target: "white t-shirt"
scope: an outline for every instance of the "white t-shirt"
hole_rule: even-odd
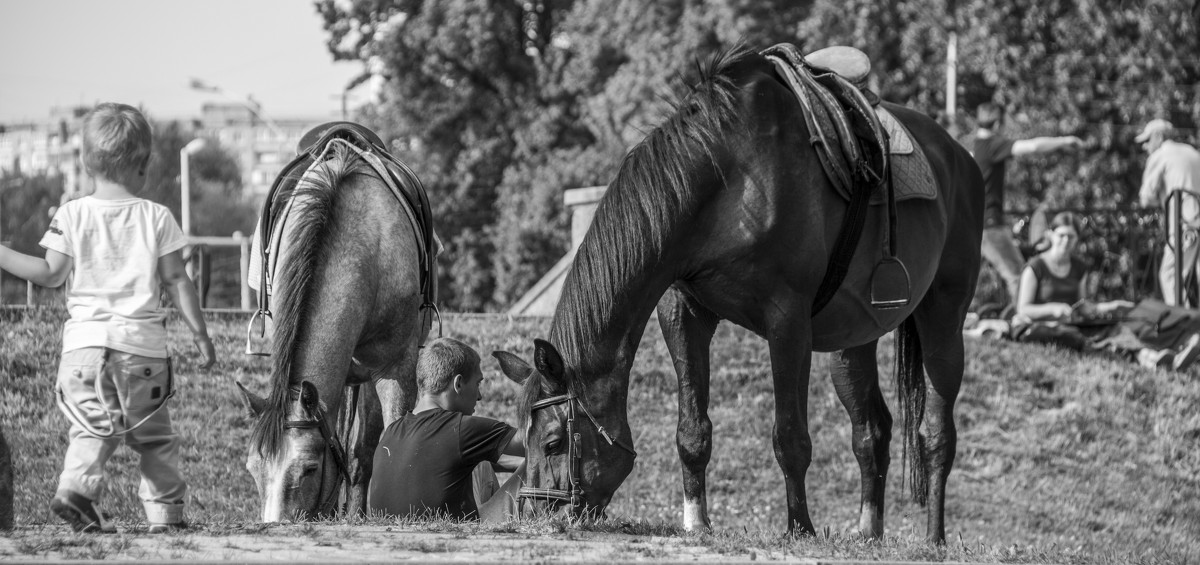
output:
[[[165,317],[167,312],[160,305],[160,283],[157,259],[186,246],[186,239],[177,222],[166,207],[140,198],[104,201],[90,196],[68,202],[60,207],[40,242],[41,246],[73,257],[73,269],[67,280],[66,297],[70,318],[65,324],[63,334],[63,352],[86,347],[105,347],[137,355],[158,358],[167,358]]]

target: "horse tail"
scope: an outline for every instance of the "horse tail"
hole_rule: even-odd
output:
[[[928,472],[924,450],[924,439],[920,433],[920,427],[923,420],[925,410],[926,388],[920,340],[914,318],[910,315],[902,324],[896,333],[896,376],[898,397],[904,416],[903,434],[904,464],[908,469],[910,482],[909,488],[913,501],[922,506],[926,504],[928,492]]]

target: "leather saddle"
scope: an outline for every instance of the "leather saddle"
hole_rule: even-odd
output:
[[[910,285],[907,269],[896,255],[896,200],[890,160],[890,136],[875,110],[879,98],[864,88],[870,67],[869,57],[857,49],[842,46],[828,47],[804,57],[794,45],[782,43],[761,52],[775,67],[782,80],[793,92],[799,104],[813,146],[823,169],[837,191],[850,201],[823,279],[814,297],[811,315],[816,316],[833,298],[846,276],[863,230],[871,197],[882,187],[886,187],[888,231],[882,258],[876,265],[872,278],[871,302],[877,309],[899,308],[909,303]]]
[[[330,143],[343,142],[350,144],[383,181],[409,215],[413,225],[414,234],[420,246],[420,283],[423,299],[422,309],[429,308],[436,310],[435,299],[434,270],[437,244],[433,231],[432,211],[425,189],[418,178],[409,167],[389,153],[379,136],[364,126],[350,122],[330,122],[313,128],[302,136],[297,147],[298,155],[282,169],[269,191],[260,216],[260,241],[258,241],[264,272],[270,264],[266,256],[272,248],[272,239],[284,218],[290,200],[304,173],[320,159]],[[265,280],[259,284],[259,315],[269,316],[269,286]]]

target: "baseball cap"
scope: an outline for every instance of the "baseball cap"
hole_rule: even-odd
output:
[[[1173,130],[1173,126],[1169,121],[1162,119],[1154,119],[1147,123],[1143,130],[1135,138],[1135,142],[1143,142],[1150,138],[1152,134],[1159,132],[1167,133]]]

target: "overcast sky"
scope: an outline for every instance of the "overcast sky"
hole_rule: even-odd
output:
[[[310,0],[0,0],[0,123],[45,119],[51,107],[113,101],[142,106],[153,119],[196,117],[204,101],[225,101],[224,95],[201,93],[188,88],[193,77],[219,87],[231,97],[255,96],[267,117],[337,117],[343,88],[362,68],[358,62],[334,63],[325,46],[326,34]]]

